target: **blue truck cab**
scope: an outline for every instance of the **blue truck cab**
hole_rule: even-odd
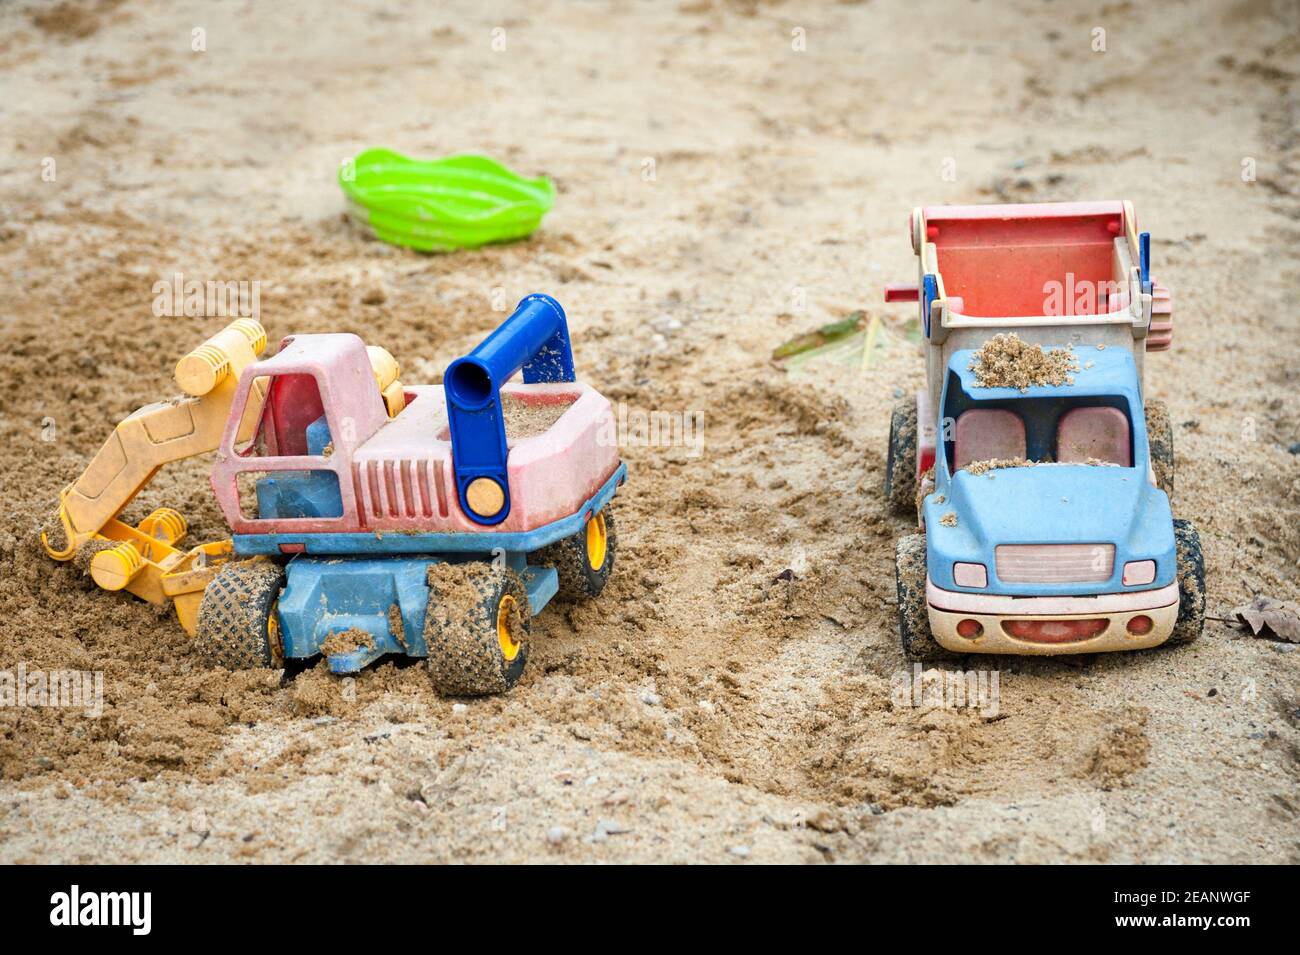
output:
[[[1178,615],[1177,550],[1169,496],[1154,484],[1139,380],[1131,352],[1090,348],[1079,352],[1080,367],[1068,383],[1017,388],[980,388],[973,370],[975,351],[960,349],[950,356],[942,397],[932,490],[921,499],[921,520],[928,538],[926,565],[931,630],[938,644],[956,652],[1024,652],[1022,643],[1037,648],[1069,648],[1069,652],[1154,646],[1170,637]]]

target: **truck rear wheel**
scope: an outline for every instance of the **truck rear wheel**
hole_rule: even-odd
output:
[[[428,650],[427,669],[434,688],[443,696],[480,696],[504,692],[514,686],[522,675],[528,658],[531,613],[526,587],[515,571],[478,562],[466,564],[434,564],[427,575],[430,590],[424,630]]]
[[[558,597],[571,601],[595,598],[602,592],[613,570],[617,541],[616,525],[612,507],[607,505],[586,522],[582,530],[537,552],[537,563],[555,568],[559,577]]]
[[[1174,457],[1172,424],[1166,404],[1162,401],[1152,399],[1146,403],[1145,414],[1151,462],[1158,487],[1172,499],[1174,487]]]
[[[916,513],[917,440],[918,436],[917,408],[915,398],[904,398],[896,402],[892,412],[885,476],[884,492],[891,509],[898,514]]]
[[[207,585],[199,608],[195,642],[196,649],[208,664],[234,669],[283,667],[284,655],[276,606],[285,581],[285,570],[270,561],[245,561],[225,564]]]
[[[900,640],[904,653],[909,660],[924,662],[939,662],[959,659],[960,655],[944,648],[933,637],[929,620],[926,592],[927,567],[926,560],[926,535],[914,534],[900,538],[896,545],[896,578]]]
[[[1177,561],[1177,577],[1179,588],[1179,609],[1173,632],[1166,642],[1171,645],[1188,644],[1199,638],[1203,630],[1205,615],[1205,589],[1203,556],[1198,533],[1190,520],[1174,519]]]

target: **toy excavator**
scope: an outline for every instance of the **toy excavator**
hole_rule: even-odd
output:
[[[209,662],[230,667],[281,666],[286,659],[325,655],[334,673],[352,673],[390,652],[425,658],[436,689],[455,696],[505,691],[520,679],[528,654],[529,620],[557,594],[572,600],[599,596],[612,570],[617,538],[610,502],[627,474],[611,436],[616,433],[610,401],[575,379],[565,314],[557,301],[533,294],[473,351],[448,366],[442,386],[402,386],[394,357],[348,333],[288,336],[274,357],[259,360],[268,339],[260,323],[240,318],[181,359],[175,379],[187,395],[144,407],[122,421],[82,475],[61,493],[57,525],[41,535],[46,551],[57,561],[87,556],[92,579],[105,590],[125,590],[155,604],[173,603],[180,621]],[[183,551],[175,545],[188,531],[182,515],[161,507],[132,527],[119,514],[165,463],[216,450],[211,485],[234,536]],[[522,369],[523,383],[506,383]]]

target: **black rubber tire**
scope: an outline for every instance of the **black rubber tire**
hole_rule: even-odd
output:
[[[1170,645],[1188,644],[1198,639],[1203,631],[1206,607],[1204,562],[1199,536],[1191,521],[1179,519],[1173,520],[1176,543],[1177,563],[1177,577],[1179,588],[1179,608],[1174,630],[1166,642]]]
[[[281,668],[284,663],[278,620],[274,619],[275,606],[285,582],[285,570],[270,561],[243,561],[225,564],[207,585],[200,605],[194,647],[208,664],[233,669],[262,668]]]
[[[1172,424],[1167,407],[1163,401],[1151,400],[1146,403],[1145,415],[1152,468],[1154,472],[1157,486],[1172,499],[1174,488],[1175,462]]]
[[[916,402],[914,398],[905,398],[896,402],[892,412],[885,474],[884,493],[892,512],[899,514],[914,514],[916,510],[916,481],[918,428]]]
[[[430,567],[427,579],[430,589],[423,633],[428,647],[426,667],[435,690],[443,696],[480,696],[506,692],[520,680],[528,659],[531,611],[526,588],[519,574],[509,569],[476,562],[456,565],[436,564]],[[506,611],[504,622],[519,649],[509,658],[498,636],[498,618],[508,596],[515,607]]]
[[[559,577],[558,598],[573,602],[598,597],[603,590],[613,570],[617,545],[617,528],[612,505],[606,505],[581,531],[546,547],[536,553],[532,562],[544,566],[554,567]],[[593,567],[588,557],[588,526],[597,521],[603,521],[606,542],[604,558],[599,567]]]
[[[926,537],[923,533],[903,536],[896,542],[896,579],[900,641],[905,655],[909,660],[924,662],[944,662],[960,659],[961,655],[945,649],[934,639],[930,627],[926,594]]]

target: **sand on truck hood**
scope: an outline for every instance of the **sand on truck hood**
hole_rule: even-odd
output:
[[[1073,383],[1072,374],[1079,371],[1079,362],[1070,347],[1045,350],[1039,344],[1027,344],[1014,333],[1000,333],[989,339],[974,354],[969,367],[975,374],[977,388],[1014,388],[1024,392],[1035,386],[1056,386]]]

